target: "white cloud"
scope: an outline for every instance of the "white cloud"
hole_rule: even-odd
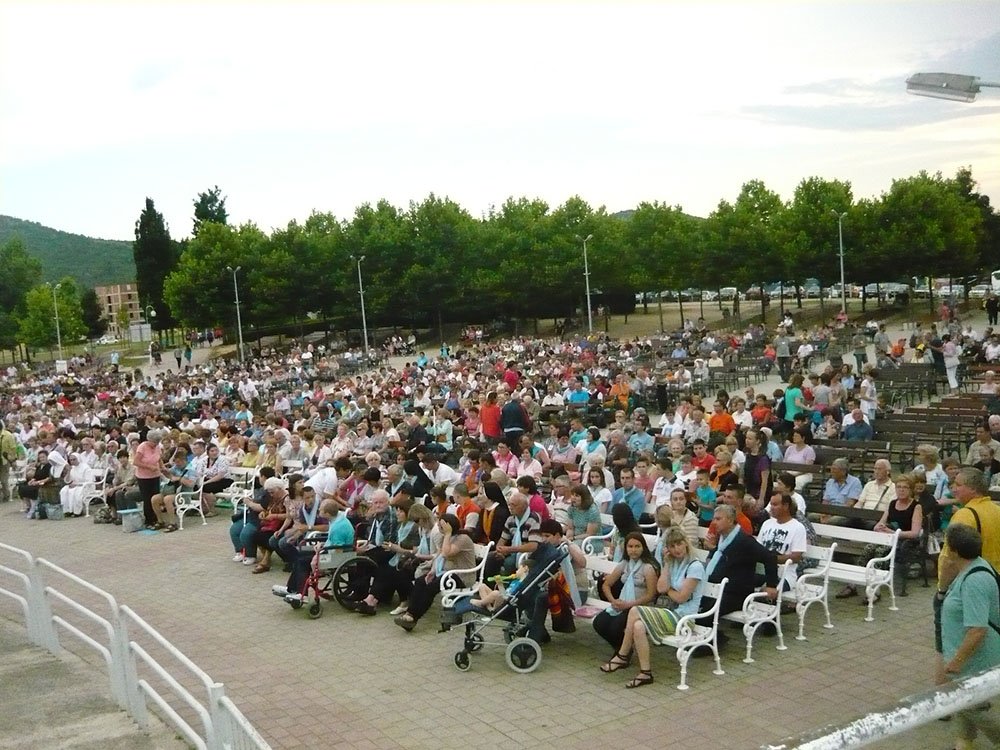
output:
[[[154,197],[178,236],[188,232],[193,195],[217,182],[228,196],[231,215],[269,227],[305,216],[314,208],[348,216],[360,202],[386,197],[401,204],[432,191],[449,195],[476,214],[511,195],[540,195],[555,205],[574,193],[615,210],[646,199],[667,200],[702,214],[736,193],[744,180],[759,177],[787,196],[800,178],[814,174],[853,180],[857,196],[875,193],[920,168],[948,171],[970,162],[984,189],[1000,196],[996,113],[906,97],[902,79],[930,63],[981,66],[1000,59],[1000,21],[991,2],[872,3],[868,2],[415,3],[274,2],[77,3],[15,2],[0,3],[0,171],[4,212],[84,233],[127,238],[146,194]],[[922,122],[944,113],[946,123],[908,126],[907,112]],[[891,132],[873,132],[888,114],[894,118]]]

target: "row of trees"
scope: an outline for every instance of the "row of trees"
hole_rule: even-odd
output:
[[[923,173],[896,181],[880,197],[855,199],[850,183],[813,177],[803,179],[787,202],[759,180],[747,182],[733,202],[723,200],[707,218],[692,217],[677,207],[655,202],[613,215],[574,196],[554,209],[540,199],[512,198],[477,218],[452,200],[433,195],[402,210],[386,201],[360,206],[348,220],[320,212],[267,233],[252,223],[230,227],[225,198],[217,186],[196,196],[191,239],[173,241],[163,217],[149,198],[135,226],[134,256],[140,305],[155,308],[154,328],[231,326],[236,322],[231,269],[237,267],[244,324],[259,327],[327,317],[341,327],[359,327],[358,260],[364,279],[369,325],[427,326],[447,321],[560,318],[582,309],[584,298],[582,238],[593,237],[587,244],[591,289],[615,310],[631,311],[634,292],[692,287],[708,289],[817,278],[824,287],[839,280],[837,217],[843,213],[846,278],[855,283],[909,281],[911,277],[964,276],[990,271],[1000,260],[1000,218],[977,188],[969,168],[951,178]],[[0,249],[0,348],[12,349],[20,342],[48,348],[56,341],[51,287],[40,286],[41,270],[16,239]],[[100,310],[93,292],[66,278],[57,292],[64,342],[101,334]]]
[[[140,252],[139,230],[158,215],[150,200],[136,229],[140,292],[169,317],[197,327],[234,322],[232,276],[226,269],[239,267],[244,319],[259,326],[325,316],[354,327],[359,324],[357,261],[362,258],[366,307],[371,325],[433,325],[442,321],[483,321],[499,317],[529,319],[567,316],[583,306],[582,238],[593,235],[587,246],[592,288],[609,300],[632,300],[634,292],[693,287],[705,289],[817,278],[824,286],[839,281],[838,215],[843,213],[846,276],[853,283],[908,281],[912,277],[976,275],[1000,262],[1000,219],[985,196],[978,193],[970,170],[962,169],[953,179],[924,173],[894,181],[889,191],[876,198],[855,200],[850,183],[813,177],[803,180],[787,202],[760,181],[748,181],[733,202],[724,201],[704,220],[657,202],[642,204],[632,211],[612,215],[574,196],[554,209],[540,199],[512,198],[478,218],[451,200],[433,195],[402,210],[385,201],[360,206],[347,221],[322,212],[268,233],[251,223],[230,227],[218,188],[198,196],[194,236],[183,245],[164,243],[162,251],[145,259]],[[162,273],[157,282],[143,286],[144,261]]]

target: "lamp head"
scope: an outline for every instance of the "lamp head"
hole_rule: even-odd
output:
[[[980,91],[979,79],[974,76],[945,73],[916,73],[906,80],[907,92],[911,94],[968,103],[973,102]]]

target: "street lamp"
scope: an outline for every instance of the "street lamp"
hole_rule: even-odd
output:
[[[364,353],[366,366],[370,365],[369,352],[369,345],[367,331],[364,292],[361,268],[361,262],[364,261],[366,256],[363,255],[357,258],[351,254],[351,259],[356,261],[357,269],[362,320],[364,344]]]
[[[840,275],[841,296],[842,306],[842,311],[846,316],[846,291],[844,267],[844,251],[842,225],[843,219],[847,214],[847,212],[837,212],[835,209],[831,209],[831,213],[838,218],[839,253]]]
[[[227,271],[231,272],[233,276],[235,302],[237,318],[238,334],[238,353],[239,361],[243,363],[244,357],[244,348],[240,304],[237,274],[241,270],[241,266],[237,266],[235,269],[230,266],[226,266]]]
[[[61,361],[63,358],[63,354],[61,340],[61,333],[59,319],[58,302],[56,293],[61,287],[61,283],[57,283],[52,289],[54,308],[55,328],[56,326],[58,356]]]
[[[155,309],[152,304],[147,304],[144,309],[145,315],[145,322],[149,328],[150,338],[151,341],[153,337],[152,334],[152,319],[156,317],[156,313]]]
[[[582,241],[583,247],[584,268],[586,299],[588,327],[588,334],[592,334],[593,328],[592,324],[591,297],[589,279],[589,270],[587,254],[587,242],[593,239],[593,234],[589,234],[586,238],[582,238],[578,235],[574,238],[578,241]]]
[[[974,101],[977,95],[983,87],[1000,88],[1000,83],[990,82],[985,82],[975,76],[946,73],[916,73],[906,80],[908,93],[935,98],[970,103]]]

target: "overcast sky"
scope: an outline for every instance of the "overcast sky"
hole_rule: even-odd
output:
[[[129,240],[146,196],[153,198],[177,238],[190,234],[193,197],[216,183],[223,189],[232,222],[253,221],[266,230],[321,210],[349,218],[357,205],[385,198],[402,207],[431,193],[449,196],[477,216],[512,195],[544,198],[553,208],[574,193],[612,212],[657,199],[705,216],[723,199],[733,200],[746,180],[761,179],[788,200],[800,179],[814,175],[851,181],[856,198],[880,194],[896,179],[925,170],[950,174],[969,164],[982,190],[1000,205],[1000,90],[987,88],[973,105],[906,95],[904,79],[915,71],[954,71],[1000,82],[1000,14],[997,2],[808,2],[601,2],[583,3],[183,2],[55,3],[4,0],[0,5],[0,212],[75,233]]]

